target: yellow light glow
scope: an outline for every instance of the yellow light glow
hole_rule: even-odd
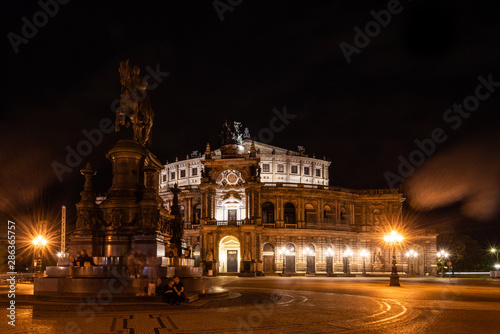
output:
[[[41,246],[39,245],[43,246],[47,245],[47,241],[43,236],[39,235],[34,239],[33,240],[33,244],[36,246]]]
[[[402,236],[397,232],[393,230],[389,235],[384,236],[384,240],[388,243],[392,244],[397,243],[401,243],[403,240],[403,236]]]
[[[361,257],[367,257],[369,256],[369,252],[365,249],[361,250],[360,253]]]

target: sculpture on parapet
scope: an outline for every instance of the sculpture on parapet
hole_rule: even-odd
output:
[[[241,145],[242,143],[243,134],[241,128],[242,128],[242,124],[241,122],[231,121],[226,120],[224,124],[223,125],[223,129],[220,134],[221,139],[222,141],[222,145],[234,144]]]
[[[151,145],[151,131],[153,123],[154,113],[151,107],[149,97],[147,91],[148,84],[146,78],[140,75],[140,70],[138,66],[130,67],[129,60],[120,62],[119,73],[120,71],[120,80],[122,87],[120,99],[120,105],[116,113],[115,131],[119,131],[122,124],[128,128],[132,123],[134,135],[134,140],[141,144],[142,146]]]
[[[176,249],[178,255],[182,254],[182,240],[184,232],[184,225],[183,217],[181,213],[180,208],[178,196],[181,191],[178,187],[177,183],[175,183],[174,187],[169,190],[173,193],[173,199],[171,207],[171,214],[175,218],[168,221],[168,231],[171,236],[170,243],[172,248]]]

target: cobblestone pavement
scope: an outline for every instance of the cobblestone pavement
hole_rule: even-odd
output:
[[[229,298],[197,301],[193,303],[174,306],[159,303],[137,304],[101,304],[96,302],[81,304],[57,304],[46,302],[37,302],[30,305],[17,305],[15,329],[7,325],[5,307],[0,312],[1,320],[0,329],[8,329],[8,333],[219,333],[245,332],[250,333],[352,333],[467,333],[472,332],[497,333],[500,325],[500,284],[483,280],[454,283],[439,281],[402,281],[402,288],[388,287],[384,280],[336,280],[317,278],[248,278],[226,277],[213,280],[231,290]]]

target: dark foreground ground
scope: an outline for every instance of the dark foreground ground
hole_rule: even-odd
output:
[[[223,286],[230,290],[229,297],[222,299],[202,300],[178,306],[170,306],[155,302],[114,303],[103,298],[91,299],[84,303],[74,303],[34,302],[29,300],[32,286],[19,284],[16,308],[16,327],[8,326],[7,313],[8,299],[0,299],[0,334],[7,333],[201,333],[414,333],[500,333],[500,280],[482,279],[463,279],[413,278],[401,279],[401,287],[388,287],[388,278],[363,278],[261,277],[253,278],[219,277],[213,279],[216,285]],[[5,296],[6,286],[0,286],[0,294]]]

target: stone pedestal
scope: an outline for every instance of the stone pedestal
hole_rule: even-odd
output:
[[[159,234],[153,233],[155,234],[139,235],[133,235],[131,240],[133,249],[140,249],[144,255],[145,254],[150,255],[154,257],[165,257],[165,243],[164,236]]]
[[[94,249],[93,245],[94,245],[92,233],[88,232],[89,233],[83,233],[73,234],[71,237],[71,242],[69,246],[68,253],[69,251],[70,256],[76,257],[77,252],[82,250],[84,249],[86,250],[88,254],[94,254]]]
[[[105,236],[104,241],[104,252],[103,256],[108,257],[120,256],[124,256],[130,249],[130,235],[118,235],[110,234]]]

